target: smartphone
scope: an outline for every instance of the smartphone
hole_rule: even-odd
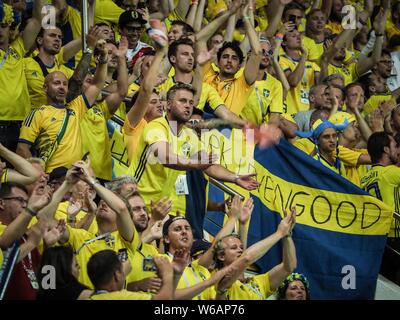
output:
[[[143,271],[157,271],[157,268],[154,262],[154,261],[153,257],[145,257],[143,260]]]
[[[125,248],[121,249],[120,249],[117,254],[118,258],[121,261],[119,262],[124,262],[128,260],[128,256],[127,249]]]
[[[296,16],[294,15],[289,15],[288,17],[288,21],[292,22],[295,26],[294,25],[294,29],[297,29],[296,22]]]
[[[83,156],[81,160],[86,161],[90,153],[89,151],[87,152],[83,155]]]

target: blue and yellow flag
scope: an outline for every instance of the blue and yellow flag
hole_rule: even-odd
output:
[[[306,275],[310,282],[312,299],[373,299],[382,256],[393,215],[392,210],[380,201],[296,148],[283,139],[278,146],[264,150],[255,149],[254,155],[257,180],[262,184],[254,194],[255,206],[250,225],[248,241],[250,245],[262,239],[276,231],[284,208],[290,212],[290,208],[295,206],[297,210],[297,223],[294,229],[293,238],[296,248],[298,263],[297,271]],[[282,246],[279,244],[274,247],[257,263],[264,273],[282,261]]]

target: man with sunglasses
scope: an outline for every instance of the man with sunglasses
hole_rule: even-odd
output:
[[[141,13],[136,10],[129,10],[122,13],[119,18],[118,24],[121,35],[126,37],[128,41],[128,50],[126,55],[128,60],[128,66],[130,66],[130,61],[135,61],[138,54],[146,48],[151,47],[147,44],[139,40],[145,31],[145,25],[149,22],[145,20]]]
[[[284,112],[283,107],[283,92],[282,83],[268,72],[268,68],[271,62],[273,51],[272,52],[270,42],[266,39],[259,41],[262,49],[262,58],[260,63],[256,83],[249,97],[245,106],[242,111],[241,116],[249,121],[258,125],[265,123],[279,123],[279,115]]]

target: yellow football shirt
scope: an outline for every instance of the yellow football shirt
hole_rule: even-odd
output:
[[[114,2],[111,0],[98,0],[96,1],[95,12],[95,18],[94,23],[96,24],[101,23],[114,24],[118,24],[119,17],[125,10],[120,7]]]
[[[94,293],[90,298],[90,300],[151,300],[152,298],[152,294],[141,292],[134,292],[125,290],[121,290],[119,291],[108,292]]]
[[[236,280],[232,286],[228,290],[226,297],[227,300],[265,300],[274,293],[273,292],[270,287],[269,273],[265,273],[248,278],[243,282]]]
[[[9,45],[6,51],[0,49],[0,119],[4,121],[23,120],[28,114],[30,110],[30,101],[28,89],[24,71],[24,64],[23,59],[26,52],[22,38],[19,37]]]
[[[76,254],[75,256],[80,267],[80,273],[78,279],[81,283],[91,288],[94,288],[87,273],[87,264],[91,256],[96,253],[105,250],[113,250],[117,252],[121,249],[127,249],[128,259],[131,261],[135,253],[139,240],[139,236],[135,229],[135,231],[133,242],[129,242],[122,238],[118,231],[115,231],[105,235],[100,238],[97,235],[82,229],[77,229],[67,226],[69,234],[69,238],[66,244],[70,245]]]
[[[39,157],[45,161],[46,165],[45,172],[50,172],[55,168],[63,166],[69,167],[75,162],[82,158],[82,142],[80,130],[80,124],[89,106],[84,96],[80,95],[66,106],[60,106],[44,105],[31,111],[31,112],[25,120],[22,126],[19,141],[31,145],[37,145],[39,150]],[[61,130],[64,119],[67,112],[69,113],[68,123],[63,137],[55,151],[51,154],[51,150],[57,138],[58,134]]]
[[[364,105],[363,110],[363,114],[368,114],[378,108],[379,104],[383,101],[387,101],[392,99],[393,97],[390,92],[389,94],[385,94],[373,95],[368,99]]]
[[[341,34],[339,33],[343,32],[343,28],[341,24],[335,21],[328,21],[328,22],[325,27],[327,29],[331,31],[333,35],[334,34]]]
[[[188,191],[187,179],[185,171],[175,170],[168,168],[161,164],[155,156],[149,153],[149,147],[156,142],[168,142],[172,147],[171,152],[187,159],[200,150],[200,142],[194,131],[184,126],[176,135],[172,132],[169,121],[164,117],[160,117],[148,123],[145,128],[138,142],[137,148],[129,168],[129,174],[135,177],[138,182],[138,189],[148,207],[151,200],[157,201],[166,196],[172,200],[173,204],[170,214],[175,215],[178,209],[184,215],[186,207],[186,195]],[[171,126],[176,125],[171,122]]]
[[[145,257],[152,257],[160,255],[158,251],[153,245],[146,243],[142,243],[136,251],[131,260],[132,270],[128,277],[127,275],[126,281],[127,283],[139,281],[146,278],[157,276],[156,271],[143,271],[143,261]]]
[[[125,146],[128,154],[128,160],[130,165],[134,156],[134,153],[137,149],[138,143],[141,136],[146,125],[147,125],[147,121],[146,120],[142,118],[136,127],[132,127],[130,123],[128,118],[126,117],[124,124],[123,130]]]
[[[218,73],[213,72],[211,68],[209,74],[205,76],[204,81],[210,85],[215,88],[224,103],[228,109],[239,116],[249,96],[254,85],[248,85],[245,78],[244,72],[240,72],[240,71],[235,74],[234,78],[225,80],[221,80]]]
[[[31,103],[31,108],[37,108],[47,103],[47,97],[43,87],[45,79],[41,68],[38,62],[31,57],[24,59],[25,77],[26,75],[27,82]],[[53,66],[46,66],[48,73],[56,71],[61,71],[69,80],[72,76],[74,71],[63,65],[56,57]]]
[[[345,178],[347,178],[346,174],[346,170],[342,161],[340,161],[340,168],[338,168],[335,166],[330,164],[323,156],[316,154],[313,158],[320,162],[322,164],[326,167],[330,169],[340,175]]]
[[[309,102],[309,93],[310,89],[316,82],[315,73],[320,71],[319,66],[313,62],[306,61],[305,68],[302,79],[297,85],[296,87],[290,89],[286,98],[287,112],[288,114],[292,115],[301,111],[309,110],[310,107]],[[286,56],[280,56],[279,62],[284,72],[290,70],[292,73],[296,68],[299,62],[292,59],[285,55]]]
[[[304,152],[308,155],[312,155],[311,154],[315,149],[315,145],[311,138],[301,138],[294,141],[293,145]]]
[[[316,43],[313,39],[306,36],[304,36],[302,40],[303,40],[303,44],[305,48],[306,48],[308,53],[307,60],[317,63],[318,63],[321,57],[324,52],[324,42]]]
[[[269,74],[265,73],[263,80],[257,81],[248,99],[246,104],[241,113],[242,118],[258,125],[262,123],[268,123],[270,112],[279,113],[284,113],[286,108],[283,104],[283,90],[281,82]]]
[[[347,65],[343,65],[340,67],[335,66],[331,64],[328,65],[328,75],[337,74],[341,74],[344,78],[345,86],[355,81],[358,77],[357,69],[356,67],[356,63],[352,63]]]
[[[339,157],[345,166],[346,174],[347,179],[359,187],[361,185],[359,172],[359,168],[365,165],[358,165],[358,161],[361,155],[368,154],[367,149],[352,149],[341,146],[339,146]]]
[[[67,211],[68,205],[69,207],[69,202],[67,201],[62,201],[57,208],[54,218],[57,220],[63,220],[67,221],[68,216]],[[95,234],[98,232],[98,228],[97,224],[96,219],[93,219],[93,221],[88,230],[88,232]],[[86,216],[87,212],[81,210],[77,213],[76,218],[76,223],[78,223]]]
[[[394,165],[384,166],[377,165],[373,165],[369,172],[361,178],[361,187],[366,191],[375,197],[381,200],[386,204],[390,206],[395,212],[400,213],[400,168]],[[389,235],[391,237],[395,236],[395,220],[393,217],[391,228]]]
[[[106,121],[111,117],[106,100],[94,104],[85,114],[81,122],[81,130],[83,149],[83,153],[90,152],[91,165],[96,176],[98,178],[106,180],[111,180],[112,176],[111,155],[111,148],[107,128]]]

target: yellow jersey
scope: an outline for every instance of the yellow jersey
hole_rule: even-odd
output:
[[[202,82],[202,89],[201,94],[198,105],[196,107],[201,110],[209,113],[213,113],[219,106],[224,104],[224,102],[216,90],[212,86],[207,83]],[[157,87],[157,91],[159,91],[162,96],[166,96],[169,89],[177,83],[174,76],[169,76],[167,80],[159,86]]]
[[[360,187],[361,183],[360,179],[359,170],[360,167],[365,167],[365,165],[358,165],[358,161],[361,155],[369,153],[366,149],[352,149],[344,147],[339,145],[339,159],[343,162],[346,172],[346,176],[349,181],[356,185]]]
[[[243,70],[238,71],[233,78],[229,79],[223,80],[219,77],[219,73],[216,72],[212,69],[210,69],[208,74],[205,75],[204,81],[210,85],[215,88],[224,103],[229,110],[239,116],[249,96],[254,85],[247,84]]]
[[[1,49],[0,50],[0,119],[4,121],[8,121],[23,120],[28,114],[30,110],[30,101],[26,78],[25,78],[23,57],[26,53],[24,46],[22,37],[18,37],[5,51]]]
[[[338,168],[334,165],[332,165],[321,155],[316,154],[313,158],[318,161],[326,167],[330,169],[340,175],[345,178],[347,178],[346,173],[346,171],[344,165],[342,161],[340,161],[340,168]],[[336,157],[334,160],[336,161]]]
[[[39,151],[39,157],[45,161],[46,166],[45,171],[50,172],[55,168],[63,166],[69,167],[75,162],[82,158],[82,142],[80,130],[80,124],[85,114],[90,107],[85,97],[82,94],[68,104],[67,107],[63,106],[44,105],[31,111],[31,112],[25,120],[22,126],[19,141],[31,145],[37,144]],[[63,124],[67,117],[67,112],[69,113],[68,122],[65,128],[65,133],[55,149],[57,137],[61,135]]]
[[[394,165],[385,166],[377,165],[373,165],[370,170],[367,174],[361,177],[361,188],[363,189],[375,197],[381,200],[392,208],[394,212],[400,213],[400,168]],[[395,227],[395,219],[393,219],[389,235],[391,237],[396,236]]]
[[[91,295],[90,300],[151,300],[153,296],[152,295],[152,294],[141,292],[136,292],[128,291],[124,289],[124,290],[109,292],[105,292],[95,293]]]
[[[253,89],[241,113],[242,118],[258,125],[268,122],[271,112],[278,113],[285,113],[286,106],[283,105],[283,90],[281,82],[271,75],[266,73],[265,72],[263,79],[264,80],[256,81]]]
[[[387,101],[392,99],[393,97],[390,92],[386,94],[373,95],[368,99],[364,105],[363,110],[363,114],[365,114],[365,115],[370,113],[379,107],[379,104],[383,101]]]
[[[321,57],[324,52],[324,41],[320,42],[321,43],[316,43],[314,39],[304,36],[302,39],[303,42],[303,46],[306,48],[308,53],[307,60],[317,63],[318,63]]]
[[[302,79],[297,85],[296,87],[290,89],[286,98],[287,113],[291,115],[295,114],[301,111],[309,110],[310,107],[309,102],[309,93],[310,89],[316,82],[315,72],[320,72],[319,66],[313,62],[309,61],[306,61],[305,68]],[[284,72],[289,71],[293,72],[296,68],[299,62],[291,58],[286,55],[280,57],[279,64],[280,64]]]
[[[132,127],[128,118],[127,116],[124,122],[123,132],[125,145],[128,155],[128,160],[130,165],[134,156],[134,153],[137,149],[138,143],[142,134],[144,129],[148,122],[143,118],[140,121],[136,126],[137,127]]]
[[[269,273],[265,273],[248,278],[243,282],[236,280],[232,286],[228,290],[226,297],[227,300],[265,300],[274,293],[270,287]]]
[[[169,122],[166,117],[160,117],[148,123],[145,127],[137,145],[137,149],[132,160],[129,170],[129,174],[135,177],[138,182],[138,190],[142,196],[147,206],[149,206],[151,200],[156,201],[160,200],[164,196],[169,197],[173,202],[170,214],[175,215],[178,209],[184,215],[186,208],[186,196],[188,193],[187,179],[185,171],[175,170],[168,168],[159,162],[154,155],[149,153],[149,149],[151,145],[159,141],[169,143],[172,147],[171,152],[187,159],[199,151],[200,147],[200,142],[193,130],[183,126],[177,136],[172,132]],[[177,125],[173,123],[171,125]]]
[[[339,34],[343,32],[343,28],[341,24],[335,21],[328,21],[328,22],[325,27],[327,29],[331,31],[333,35],[334,34]]]
[[[69,207],[69,202],[67,201],[62,201],[58,206],[56,212],[54,216],[55,220],[63,220],[67,221],[68,216],[67,211],[68,205]],[[88,230],[88,232],[95,234],[98,232],[98,228],[97,224],[96,219],[93,219],[93,221]],[[77,213],[76,218],[76,223],[78,223],[86,216],[87,212],[81,210]]]
[[[129,283],[139,281],[146,278],[157,276],[156,271],[143,271],[143,264],[144,258],[158,256],[159,254],[158,250],[153,245],[146,243],[142,243],[136,250],[134,255],[131,260],[132,271],[126,279],[126,282]]]
[[[356,66],[356,63],[351,63],[347,65],[343,65],[340,67],[335,66],[331,64],[328,64],[328,75],[337,74],[341,74],[344,78],[345,86],[353,82],[358,78],[358,74]]]
[[[83,149],[83,154],[90,152],[91,165],[96,177],[105,180],[111,180],[112,176],[111,155],[111,148],[108,133],[106,122],[111,116],[108,107],[106,100],[94,104],[85,114],[81,123],[81,130]]]
[[[47,103],[47,97],[43,87],[44,85],[45,77],[41,68],[38,62],[34,58],[30,57],[24,59],[25,74],[27,82],[31,103],[31,108],[37,108]],[[56,56],[53,66],[48,66],[44,65],[48,73],[56,71],[61,71],[69,80],[72,76],[74,71],[71,69],[63,65]]]
[[[118,24],[119,17],[125,10],[120,7],[114,2],[111,0],[98,0],[96,1],[95,12],[95,16],[94,23],[96,24],[101,23],[105,23],[109,25],[114,24]]]
[[[293,145],[304,152],[308,155],[312,155],[311,154],[315,149],[315,145],[311,138],[301,138],[294,141]]]
[[[80,267],[80,273],[78,278],[79,282],[91,288],[94,288],[87,273],[87,264],[91,256],[96,253],[105,250],[113,250],[117,252],[122,249],[126,249],[127,251],[129,262],[133,259],[139,240],[139,236],[136,230],[132,242],[129,242],[122,238],[118,231],[113,232],[98,236],[97,235],[82,229],[77,229],[67,226],[69,234],[69,238],[66,244],[71,246],[75,253],[75,256]]]

